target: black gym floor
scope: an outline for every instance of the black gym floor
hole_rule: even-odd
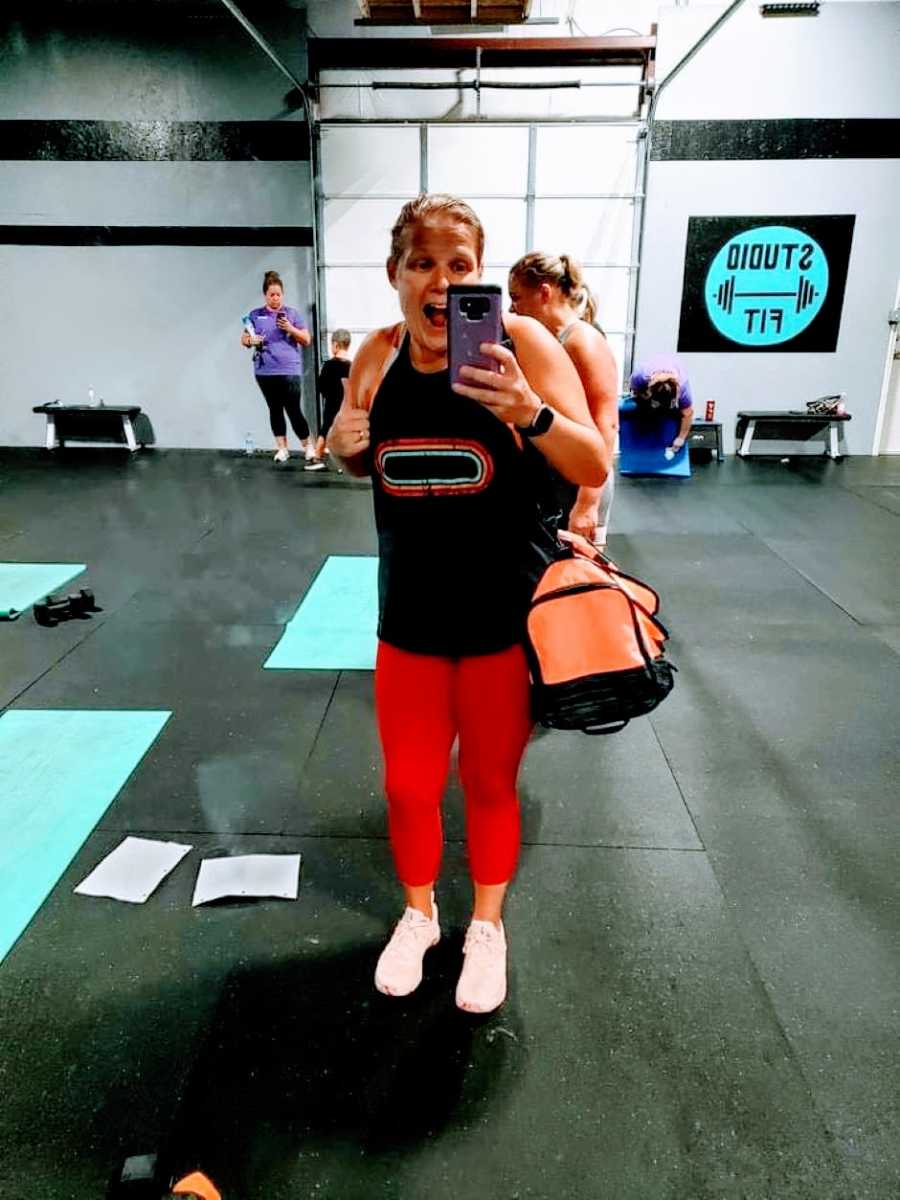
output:
[[[439,895],[447,937],[427,961],[426,983],[407,1001],[389,1001],[372,989],[374,960],[400,910],[385,833],[369,674],[264,671],[261,666],[325,556],[375,553],[368,487],[226,454],[68,450],[62,453],[0,451],[0,560],[80,561],[104,611],[92,620],[42,630],[29,616],[0,627],[0,707],[170,709],[175,714],[0,969],[0,1194],[13,1200],[97,1200],[121,1158],[159,1151],[181,1166],[204,1168],[230,1200],[532,1199],[549,1200],[885,1200],[899,1193],[897,906],[900,459],[701,464],[691,481],[620,480],[613,516],[612,557],[659,588],[678,674],[673,696],[615,738],[537,734],[523,771],[524,853],[506,915],[511,948],[511,999],[494,1016],[473,1020],[452,1002],[468,899],[458,790],[448,793],[446,864]],[[143,907],[73,896],[71,888],[127,833],[187,840],[201,851],[302,851],[300,899],[190,908],[194,871],[182,866]]]

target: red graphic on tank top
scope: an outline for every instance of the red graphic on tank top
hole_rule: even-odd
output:
[[[382,443],[376,452],[374,464],[384,491],[393,496],[424,496],[474,495],[486,489],[494,476],[494,462],[487,450],[478,442],[454,439],[397,439]]]

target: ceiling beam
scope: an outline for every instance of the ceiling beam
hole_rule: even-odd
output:
[[[480,49],[482,66],[505,67],[536,66],[643,66],[655,50],[656,37],[559,38],[429,38],[417,37],[395,38],[313,38],[308,44],[310,70],[315,73],[326,70],[381,69],[413,69],[473,67]]]

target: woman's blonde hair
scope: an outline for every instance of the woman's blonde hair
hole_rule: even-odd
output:
[[[565,254],[556,256],[539,252],[531,252],[518,260],[510,269],[510,277],[520,281],[526,286],[534,288],[545,282],[556,286],[575,310],[579,318],[593,325],[597,314],[597,304],[595,298],[585,282],[580,264],[576,260]]]
[[[432,219],[449,218],[469,227],[474,236],[479,264],[483,261],[485,236],[481,221],[470,206],[460,198],[444,193],[423,193],[404,204],[391,231],[391,245],[388,263],[398,264],[407,246],[407,231],[415,225]]]

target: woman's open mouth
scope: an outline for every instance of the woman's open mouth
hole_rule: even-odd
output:
[[[423,312],[427,322],[434,328],[442,330],[446,328],[447,318],[447,308],[446,304],[441,305],[432,303],[426,303],[423,307]]]

